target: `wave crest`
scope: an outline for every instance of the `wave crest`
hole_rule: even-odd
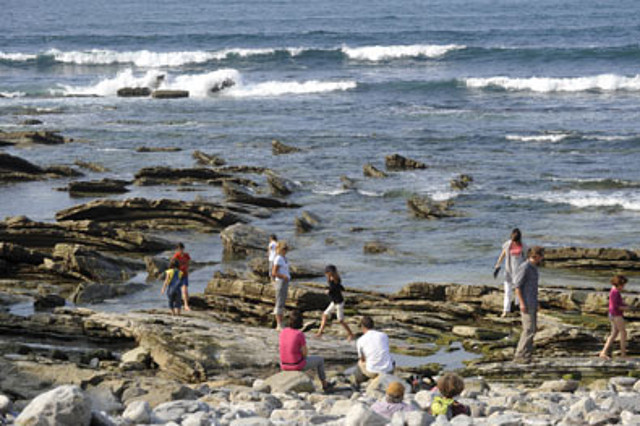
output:
[[[443,56],[451,51],[463,49],[467,47],[463,45],[448,44],[450,45],[405,45],[383,46],[369,46],[353,48],[343,46],[341,50],[349,59],[368,61],[374,62],[393,59],[411,57],[418,57],[435,58]]]
[[[640,90],[640,74],[633,77],[620,76],[613,74],[604,74],[596,76],[571,78],[546,78],[542,77],[522,78],[497,77],[485,78],[469,78],[465,80],[466,86],[470,88],[487,88],[492,87],[512,91],[529,91],[542,93],[561,92],[603,91],[605,92],[622,90],[631,91],[636,91]]]

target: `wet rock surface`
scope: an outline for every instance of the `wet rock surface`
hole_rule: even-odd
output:
[[[40,180],[50,178],[55,178],[68,176],[68,169],[64,169],[55,167],[43,168],[28,161],[22,158],[8,154],[0,151],[0,183]]]
[[[393,154],[385,156],[385,165],[387,170],[402,170],[421,169],[425,169],[428,167],[424,163],[419,161],[402,156],[398,154]]]
[[[592,248],[570,247],[564,247],[562,248],[547,248],[545,251],[545,265],[550,267],[601,270],[613,270],[617,269],[635,271],[640,271],[640,253],[631,250],[612,248]]]
[[[127,185],[132,184],[129,181],[113,179],[100,179],[102,180],[86,181],[78,181],[70,182],[67,187],[68,192],[73,196],[86,196],[106,194],[115,194],[128,192]]]
[[[222,158],[217,155],[213,154],[208,154],[198,150],[193,152],[192,156],[196,161],[200,165],[216,167],[225,165],[226,161]]]
[[[293,146],[286,145],[283,143],[279,141],[274,139],[271,144],[272,146],[272,154],[275,155],[280,155],[293,153],[302,151],[301,149]]]
[[[426,196],[413,196],[407,200],[407,205],[411,213],[418,218],[433,219],[452,217],[456,216],[455,212],[450,210],[453,204],[450,200],[442,201],[435,201]]]
[[[57,132],[43,130],[41,131],[29,131],[7,132],[0,132],[0,146],[16,146],[36,144],[47,145],[57,145],[71,142],[74,140],[65,138]],[[42,122],[33,122],[33,124],[42,124]]]
[[[368,163],[363,166],[363,173],[365,177],[376,178],[384,178],[388,177],[388,174],[380,170],[371,164]]]

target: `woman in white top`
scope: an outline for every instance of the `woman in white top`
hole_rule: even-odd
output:
[[[504,299],[502,317],[505,317],[511,310],[511,304],[514,297],[514,279],[517,269],[527,258],[527,247],[522,241],[522,236],[521,232],[518,228],[514,228],[511,233],[511,238],[503,244],[501,253],[494,267],[494,278],[496,278],[501,268],[500,266],[504,258],[505,264]]]
[[[274,312],[278,331],[282,329],[282,320],[288,292],[288,288],[291,276],[290,277],[289,264],[285,254],[288,252],[288,244],[284,241],[280,241],[277,243],[276,250],[277,254],[274,260],[272,271],[272,277],[274,278],[275,292],[275,307]]]
[[[277,236],[274,234],[269,235],[268,254],[269,268],[268,273],[270,280],[273,280],[272,275],[273,264],[276,256]]]

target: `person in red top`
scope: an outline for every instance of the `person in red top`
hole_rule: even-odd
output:
[[[322,384],[322,388],[326,392],[331,388],[326,379],[324,364],[324,358],[319,356],[314,356],[308,355],[308,350],[304,333],[300,330],[303,324],[303,319],[302,315],[299,311],[295,310],[290,312],[288,319],[288,326],[281,331],[279,336],[280,356],[281,369],[284,371],[305,371],[315,369]]]
[[[188,295],[188,284],[189,286],[188,274],[189,264],[191,259],[188,253],[184,251],[185,247],[181,241],[177,246],[177,252],[172,256],[171,260],[177,260],[179,267],[180,272],[182,272],[182,279],[180,283],[184,305],[184,309],[187,311],[191,310],[189,306]]]
[[[608,354],[617,336],[620,335],[621,358],[626,358],[626,353],[627,335],[624,320],[623,313],[628,307],[624,302],[621,295],[625,285],[628,281],[626,277],[622,275],[616,275],[610,280],[612,287],[609,294],[609,317],[612,328],[611,334],[608,338],[603,349],[599,354],[599,357],[607,360],[611,359]]]

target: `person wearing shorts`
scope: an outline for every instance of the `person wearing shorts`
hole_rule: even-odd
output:
[[[277,330],[282,330],[283,318],[284,310],[288,293],[289,282],[291,278],[289,268],[289,264],[286,255],[288,251],[288,244],[284,241],[279,241],[276,247],[277,255],[274,261],[272,272],[272,277],[274,278],[275,296],[275,304],[274,313],[276,321],[276,326]]]
[[[332,301],[323,313],[321,325],[315,336],[321,337],[324,331],[328,319],[335,310],[337,313],[337,318],[339,322],[347,332],[347,338],[350,342],[355,337],[344,319],[344,298],[342,294],[345,289],[341,283],[341,279],[336,267],[333,265],[327,265],[325,269],[325,275],[327,278],[327,283],[329,287],[327,293]]]
[[[186,311],[190,311],[188,290],[189,280],[189,265],[191,259],[189,255],[185,250],[184,244],[180,242],[177,246],[176,251],[171,260],[176,260],[178,263],[182,278],[180,284],[182,294],[182,298],[184,303],[184,307]]]

